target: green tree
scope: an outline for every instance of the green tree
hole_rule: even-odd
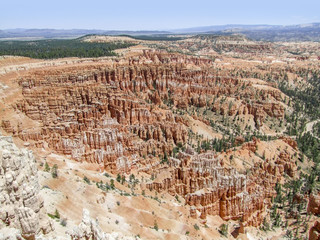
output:
[[[54,216],[56,217],[54,218],[60,219],[60,214],[58,210],[56,208],[55,212]]]
[[[50,172],[50,168],[47,162],[45,162],[45,166],[44,171],[49,172]]]
[[[198,231],[200,229],[198,225],[196,224],[194,224],[194,229]]]
[[[88,179],[85,175],[83,179],[87,184],[91,184],[90,183],[89,177]]]
[[[129,180],[131,184],[135,179],[135,178],[134,174],[131,174]]]
[[[219,231],[223,236],[227,237],[228,235],[228,225],[226,224],[222,224],[219,229]]]
[[[121,183],[119,182],[121,182],[121,177],[119,173],[118,173],[116,178],[117,182]]]
[[[122,186],[125,182],[125,177],[126,176],[122,175],[121,182]]]
[[[53,178],[57,178],[58,176],[58,169],[57,171],[58,167],[57,164],[54,164],[54,165],[51,170],[51,174]]]
[[[154,228],[157,232],[158,230],[158,225],[156,220],[154,223]]]
[[[112,178],[110,181],[110,185],[111,189],[115,189],[114,180]]]

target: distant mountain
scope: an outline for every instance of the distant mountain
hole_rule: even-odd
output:
[[[221,25],[197,27],[192,28],[176,29],[168,31],[133,31],[111,30],[69,29],[10,29],[0,30],[0,40],[11,39],[19,40],[30,39],[42,39],[65,38],[75,38],[90,34],[113,35],[125,35],[138,36],[145,35],[143,36],[154,35],[183,34],[216,34],[223,35],[242,34],[254,40],[271,41],[320,41],[320,23],[309,23],[311,24],[288,25],[243,25],[239,24]]]
[[[0,39],[25,39],[29,38],[40,39],[65,38],[75,38],[86,35],[91,34],[116,35],[124,34],[131,35],[146,35],[163,34],[167,34],[171,32],[163,31],[132,31],[110,30],[101,30],[79,29],[24,29],[21,28],[17,29],[10,29],[0,30]]]
[[[237,24],[229,25],[211,26],[180,29],[172,30],[172,32],[182,34],[197,34],[201,33],[212,34],[219,34],[223,35],[228,34],[242,34],[254,40],[265,41],[320,41],[320,23],[309,23],[311,24],[287,25],[235,25]]]
[[[171,32],[178,33],[196,33],[213,32],[229,30],[234,29],[249,29],[253,30],[254,29],[269,29],[277,26],[272,25],[244,25],[235,24],[231,24],[227,25],[221,25],[207,26],[188,28],[171,30]]]

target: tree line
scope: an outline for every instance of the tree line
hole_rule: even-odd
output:
[[[122,43],[118,42],[108,43],[98,43],[84,42],[79,39],[65,40],[58,40],[54,39],[54,40],[23,41],[0,41],[0,55],[6,55],[21,56],[39,59],[51,59],[69,57],[78,57],[82,58],[91,57],[116,56],[114,50],[129,47],[135,44],[130,43]]]

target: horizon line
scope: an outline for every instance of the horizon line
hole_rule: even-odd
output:
[[[6,28],[0,28],[0,30],[4,31],[9,30],[20,30],[18,29],[25,30],[84,30],[105,31],[127,31],[131,32],[148,31],[160,31],[158,32],[165,31],[182,30],[187,29],[200,28],[207,27],[228,26],[232,25],[235,26],[280,26],[284,27],[289,26],[296,26],[310,24],[320,24],[320,22],[310,22],[306,23],[286,24],[273,24],[261,23],[255,24],[235,23],[222,24],[212,25],[205,25],[190,27],[185,27],[169,29],[143,29],[135,30],[123,29],[125,30],[117,29],[109,29],[89,28],[53,28],[49,27],[49,28],[42,27],[36,28],[38,27],[29,27],[31,28],[26,27]]]

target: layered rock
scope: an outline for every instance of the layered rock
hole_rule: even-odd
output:
[[[241,219],[244,226],[259,226],[263,220],[265,208],[271,204],[271,199],[275,194],[274,188],[277,182],[281,180],[285,171],[288,175],[292,174],[296,169],[295,163],[289,156],[287,152],[280,152],[279,156],[275,161],[267,160],[256,164],[250,169],[251,175],[240,174],[237,170],[231,167],[226,167],[221,159],[212,152],[197,154],[190,148],[187,148],[186,153],[180,152],[177,158],[170,158],[168,167],[159,168],[155,181],[147,183],[147,188],[160,192],[165,190],[173,195],[178,194],[185,198],[185,203],[190,206],[190,215],[195,218],[198,217],[205,220],[207,215],[218,215],[225,220],[237,220]],[[256,152],[258,140],[254,138],[254,141],[247,143],[242,146],[242,150],[246,149],[253,153]]]
[[[274,45],[270,43],[263,42],[253,41],[249,39],[244,36],[236,35],[221,36],[215,35],[198,35],[178,42],[179,49],[187,49],[193,51],[198,51],[198,53],[207,54],[220,54],[238,57],[245,57],[274,55],[276,50]]]
[[[18,149],[13,143],[11,137],[6,137],[0,136],[0,202],[1,206],[0,213],[0,217],[1,221],[0,226],[0,236],[8,231],[15,232],[13,239],[17,238],[34,239],[37,234],[42,233],[46,234],[52,230],[52,226],[45,213],[43,206],[43,201],[39,195],[39,187],[36,164],[32,152],[24,149]]]
[[[314,225],[310,228],[309,233],[309,240],[319,240],[320,238],[320,223],[319,221],[315,221]]]
[[[320,215],[320,193],[316,194],[318,195],[312,194],[311,194],[309,198],[308,207],[307,209],[309,213],[316,215]]]
[[[155,51],[145,51],[142,55],[103,64],[58,68],[51,70],[36,71],[20,79],[19,83],[22,89],[23,99],[13,104],[15,109],[24,113],[32,119],[40,122],[41,127],[34,129],[22,129],[19,122],[12,123],[7,119],[2,121],[2,128],[6,131],[19,137],[25,141],[31,141],[37,147],[47,146],[59,153],[68,155],[79,161],[95,162],[112,171],[128,171],[138,165],[143,160],[143,156],[153,155],[157,156],[171,153],[174,144],[186,143],[188,139],[187,123],[180,117],[175,115],[167,108],[173,106],[182,109],[187,109],[193,106],[199,108],[213,106],[213,111],[219,108],[221,114],[238,115],[248,114],[253,116],[257,127],[262,126],[266,117],[282,118],[284,114],[284,109],[279,103],[281,95],[278,91],[267,88],[260,89],[260,101],[243,100],[255,98],[256,90],[254,84],[247,84],[243,91],[238,90],[244,85],[240,78],[231,75],[226,71],[212,68],[212,60],[204,58],[192,57]],[[236,105],[222,104],[216,105],[220,96],[229,96],[237,101]]]
[[[247,96],[239,94],[238,98],[231,98],[226,101],[224,97],[222,97],[214,101],[213,104],[212,111],[219,113],[217,114],[225,115],[233,117],[241,116],[252,115],[256,126],[259,129],[264,123],[267,116],[272,118],[283,119],[284,115],[284,108],[279,101],[281,99],[280,95],[280,91],[276,90],[265,90],[260,93],[261,99],[257,100],[256,99],[252,100],[248,103],[244,100],[239,99],[250,96],[246,92]],[[262,99],[269,99],[269,101],[262,101]]]

